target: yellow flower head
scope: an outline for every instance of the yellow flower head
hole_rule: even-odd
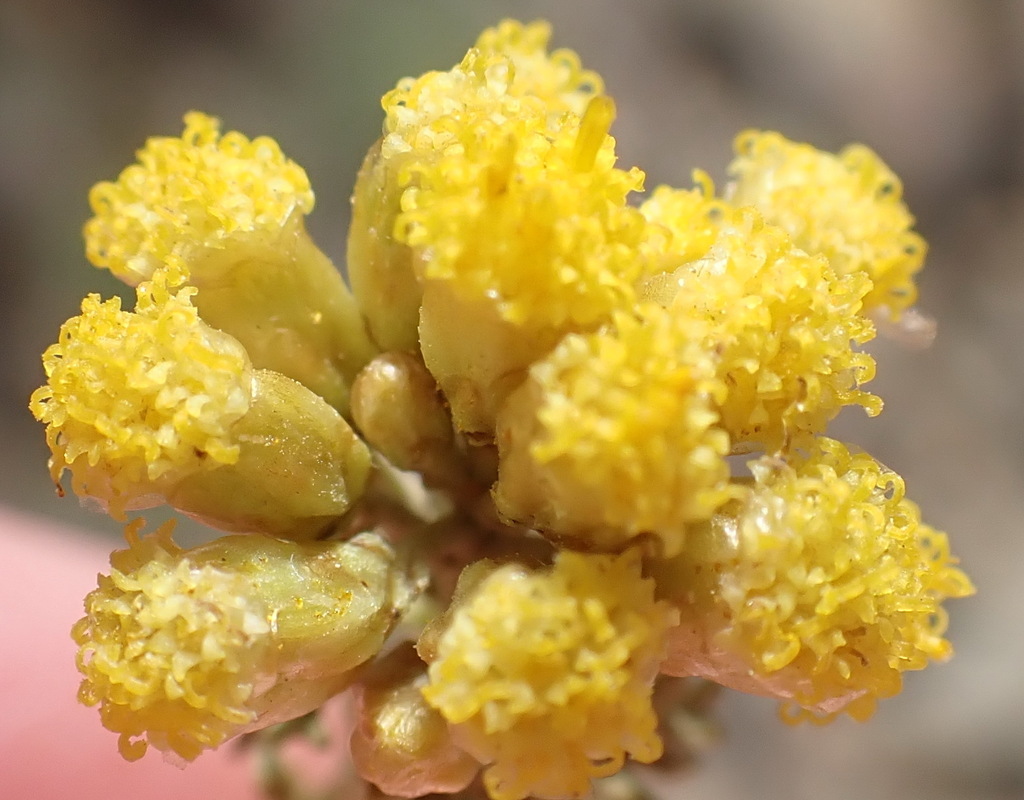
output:
[[[595,328],[609,319],[614,309],[629,307],[635,299],[634,285],[648,261],[647,224],[638,210],[626,204],[628,195],[642,187],[643,173],[615,169],[614,140],[607,134],[615,113],[612,101],[603,95],[590,98],[582,117],[518,84],[512,58],[473,49],[455,69],[402,83],[384,99],[388,117],[380,158],[398,164],[396,181],[404,188],[393,228],[395,239],[412,249],[412,269],[422,289],[418,339],[426,364],[446,394],[458,429],[486,440],[493,435],[494,415],[508,391],[524,378],[527,366],[555,345],[566,332]]]
[[[879,399],[857,387],[874,377],[874,359],[852,348],[874,337],[874,327],[861,314],[861,301],[870,284],[863,274],[836,277],[823,257],[809,255],[796,247],[782,229],[765,223],[756,210],[749,208],[733,209],[724,204],[714,206],[719,231],[706,254],[667,273],[648,278],[641,286],[641,294],[669,306],[673,313],[691,317],[704,328],[703,345],[718,361],[717,373],[727,386],[727,396],[720,405],[721,423],[735,443],[754,442],[773,449],[787,447],[800,436],[823,431],[827,422],[845,405],[860,404],[873,416],[882,408]],[[686,232],[693,227],[692,196],[675,203],[663,194],[658,205],[648,207],[645,212],[672,231],[675,242],[686,241]]]
[[[493,299],[506,318],[517,322],[534,315],[548,317],[557,324],[568,318],[588,322],[621,297],[637,268],[621,249],[642,231],[642,217],[624,204],[628,193],[642,189],[643,173],[615,169],[614,140],[607,134],[615,112],[611,100],[599,94],[600,82],[595,74],[580,71],[576,57],[563,51],[546,55],[547,27],[541,24],[524,27],[511,21],[483,34],[480,43],[454,69],[404,80],[382,100],[387,114],[382,157],[409,156],[399,180],[406,188],[396,226],[397,238],[425,252],[422,277],[453,281],[466,296]]]
[[[313,208],[314,200],[304,169],[284,157],[277,143],[267,136],[251,140],[236,131],[220,136],[218,120],[196,111],[185,115],[185,129],[180,138],[152,137],[138,154],[138,163],[126,168],[115,182],[102,182],[93,187],[89,201],[95,215],[85,226],[87,258],[96,266],[106,268],[131,286],[148,279],[170,253],[190,258],[193,254],[223,249],[244,236],[276,236],[290,219],[301,217]]]
[[[917,291],[912,277],[922,267],[927,245],[913,229],[914,219],[901,199],[902,187],[898,178],[871,150],[862,145],[849,145],[836,156],[804,144],[795,143],[774,132],[745,131],[736,138],[735,148],[737,155],[729,170],[736,180],[729,198],[738,205],[755,205],[768,221],[785,229],[793,238],[796,245],[810,253],[824,253],[837,275],[866,274],[874,284],[864,301],[865,310],[883,308],[895,316],[915,302]]]
[[[134,761],[145,753],[148,743],[191,760],[205,748],[214,747],[254,721],[257,714],[249,707],[260,665],[270,648],[271,621],[268,608],[250,594],[250,583],[243,575],[222,570],[212,565],[197,566],[182,557],[165,527],[162,542],[139,545],[119,554],[123,567],[99,578],[99,587],[86,597],[86,616],[75,625],[72,635],[79,646],[79,667],[85,676],[78,696],[85,705],[100,704],[104,726],[121,734],[118,747],[124,757]]]
[[[500,567],[470,590],[438,641],[436,657],[429,669],[430,685],[422,689],[427,701],[448,719],[458,743],[488,767],[484,777],[489,794],[496,800],[517,800],[532,794],[543,797],[578,797],[586,794],[592,778],[617,772],[627,754],[642,762],[654,761],[662,753],[651,703],[651,686],[661,660],[663,637],[676,616],[667,604],[653,600],[653,582],[641,577],[639,556],[634,550],[619,556],[586,555],[562,551],[551,569],[532,572],[513,564]]]
[[[460,156],[479,125],[481,138],[501,139],[489,148],[503,150],[505,162],[516,148],[523,152],[524,144],[515,137],[544,134],[546,124],[556,129],[567,112],[578,121],[591,99],[603,93],[600,76],[581,68],[578,56],[564,49],[548,54],[549,25],[540,22],[526,25],[507,19],[498,26],[485,31],[461,63],[447,72],[430,72],[418,78],[405,78],[382,99],[386,116],[383,139],[371,149],[358,177],[353,200],[353,224],[349,231],[348,260],[353,289],[363,309],[370,332],[382,349],[416,349],[423,273],[408,246],[407,225],[397,223],[408,199],[413,197],[425,167],[443,182],[459,170],[467,169],[462,184],[490,168]],[[584,162],[601,145],[608,127],[596,125],[582,152]],[[530,120],[517,126],[515,119],[525,112]],[[479,145],[471,147],[477,159],[485,152]],[[496,173],[492,185],[503,179]]]
[[[166,477],[236,461],[240,452],[228,433],[233,423],[246,414],[251,404],[252,371],[245,351],[235,339],[202,323],[192,303],[193,288],[170,289],[162,279],[140,285],[135,312],[122,311],[119,297],[104,301],[92,294],[82,302],[82,313],[63,324],[58,342],[47,349],[43,358],[48,383],[33,394],[30,409],[44,425],[52,455],[50,466],[55,483],[66,469],[70,469],[75,493],[94,498],[118,517],[126,508],[146,507],[153,485]]]
[[[661,586],[679,586],[685,621],[672,633],[667,673],[698,674],[747,690],[791,700],[795,705],[824,715],[843,711],[860,720],[872,715],[876,700],[894,695],[901,689],[901,672],[925,668],[929,661],[946,659],[952,646],[943,637],[947,618],[941,604],[946,598],[970,595],[974,588],[950,555],[946,536],[921,522],[918,507],[904,497],[903,479],[865,454],[851,454],[841,443],[822,438],[819,450],[790,467],[766,459],[752,464],[754,482],[746,499],[703,529],[692,531],[682,570]]]
[[[128,760],[140,759],[150,745],[188,760],[234,736],[307,713],[344,687],[347,671],[376,653],[405,603],[393,565],[393,553],[373,536],[342,542],[302,545],[264,537],[227,537],[185,552],[170,540],[170,522],[152,536],[137,538],[141,518],[127,528],[129,548],[111,555],[112,570],[85,599],[86,615],[73,628],[82,680],[78,696],[85,705],[99,705],[103,726],[120,734],[119,749]]]
[[[509,323],[534,327],[591,326],[607,317],[611,309],[628,303],[643,263],[637,252],[645,229],[642,215],[625,204],[628,193],[642,189],[643,174],[614,169],[614,142],[607,134],[614,112],[610,99],[595,97],[582,118],[567,113],[552,121],[548,107],[535,98],[498,95],[485,105],[468,106],[461,119],[447,119],[446,141],[440,154],[416,171],[418,185],[405,191],[397,236],[422,254],[422,277],[447,281],[467,300],[488,300]],[[474,80],[487,81],[487,71],[471,74]]]
[[[685,316],[676,316],[654,304],[646,304],[638,314],[618,313],[613,324],[592,334],[569,334],[550,355],[532,366],[528,382],[511,396],[500,414],[497,440],[501,461],[495,495],[499,510],[507,517],[556,537],[576,539],[589,547],[619,549],[633,536],[649,531],[658,537],[668,556],[679,552],[687,522],[708,517],[726,498],[728,435],[718,427],[715,405],[724,395],[725,386],[715,378],[715,364],[700,342],[700,330]]]
[[[603,94],[603,81],[596,72],[583,69],[578,55],[563,48],[550,53],[547,49],[551,31],[547,22],[536,22],[526,25],[507,18],[496,27],[485,30],[460,64],[447,72],[431,71],[417,78],[404,78],[381,101],[386,114],[383,151],[386,158],[404,152],[414,152],[419,158],[428,158],[433,149],[442,149],[453,142],[454,125],[470,116],[488,111],[502,115],[518,107],[518,102],[527,101],[536,107],[544,106],[553,119],[568,111],[580,118],[592,98]]]

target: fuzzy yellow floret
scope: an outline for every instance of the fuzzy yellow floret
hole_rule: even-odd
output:
[[[703,347],[718,360],[717,372],[728,390],[719,408],[722,424],[735,444],[755,443],[770,449],[786,448],[807,434],[818,433],[845,405],[860,404],[873,416],[882,409],[878,398],[858,388],[874,376],[874,358],[854,348],[874,337],[874,327],[861,313],[862,298],[871,286],[863,274],[836,276],[822,256],[811,256],[796,247],[782,229],[766,223],[754,208],[735,209],[723,204],[716,206],[717,232],[709,250],[700,258],[684,264],[671,272],[651,277],[641,284],[641,294],[669,306],[673,313],[691,317],[704,328]],[[684,241],[692,225],[691,196],[682,204],[663,197],[657,206],[648,207],[646,213],[673,232],[674,242]]]
[[[569,51],[546,52],[551,29],[544,22],[525,25],[508,19],[484,33],[462,61],[451,70],[402,79],[381,101],[386,114],[382,140],[369,153],[358,180],[354,197],[354,225],[349,234],[349,262],[354,290],[364,309],[370,331],[382,348],[411,349],[416,346],[422,280],[447,272],[449,278],[455,249],[468,250],[459,244],[459,230],[447,230],[442,220],[422,221],[423,214],[464,213],[468,207],[481,206],[466,219],[465,228],[473,228],[475,219],[502,213],[491,208],[494,194],[504,194],[516,159],[540,162],[551,145],[546,141],[560,129],[577,126],[589,103],[603,93],[599,76],[581,68],[578,57]],[[587,136],[582,137],[576,160],[584,172],[595,158],[607,167],[612,143],[605,137],[613,109],[608,98],[600,98]],[[497,304],[505,301],[496,292],[517,288],[506,259],[502,265],[483,264],[462,282],[464,299],[480,291]],[[443,236],[446,253],[425,276],[423,260],[434,263],[437,249],[428,239]],[[536,204],[552,201],[546,186],[535,187]],[[418,194],[421,187],[437,195],[432,202]],[[638,187],[640,178],[634,173],[625,179]],[[516,200],[512,196],[503,203],[507,212]]]
[[[681,548],[687,522],[708,518],[727,496],[729,437],[717,424],[715,405],[723,399],[726,387],[715,375],[715,363],[700,343],[700,330],[685,316],[676,316],[654,304],[647,304],[636,314],[618,313],[612,325],[589,335],[568,335],[550,355],[532,366],[527,383],[510,397],[499,417],[497,441],[501,460],[495,495],[499,510],[506,516],[560,538],[580,540],[588,547],[620,549],[630,538],[645,532],[656,535],[669,556]]]
[[[90,193],[90,204],[95,215],[85,226],[86,254],[95,266],[106,268],[132,286],[149,278],[170,253],[188,256],[197,252],[221,249],[238,236],[267,234],[276,235],[293,216],[300,217],[312,209],[314,200],[305,171],[283,155],[277,143],[269,137],[248,138],[235,131],[220,135],[218,120],[196,111],[185,115],[185,129],[180,137],[152,137],[138,153],[138,162],[122,171],[116,182],[99,182]]]
[[[643,172],[615,170],[614,140],[607,133],[615,113],[611,100],[598,94],[596,84],[580,96],[581,86],[598,83],[593,75],[564,67],[575,59],[544,55],[546,27],[507,22],[481,36],[481,49],[472,49],[458,66],[447,72],[434,72],[400,82],[382,101],[387,114],[382,152],[384,159],[406,153],[410,158],[398,180],[408,185],[396,227],[398,238],[414,247],[430,248],[423,276],[454,281],[467,295],[494,298],[509,319],[521,319],[540,303],[535,313],[563,319],[568,316],[593,317],[588,307],[609,302],[635,274],[635,266],[618,249],[624,241],[635,241],[643,226],[639,213],[624,206],[627,195],[642,188]],[[564,102],[567,94],[587,102]],[[578,305],[575,315],[565,307]]]
[[[466,299],[488,299],[509,323],[551,326],[592,325],[606,317],[611,309],[628,303],[644,262],[636,252],[643,242],[644,220],[637,210],[626,205],[627,195],[642,188],[643,175],[637,170],[627,172],[614,168],[614,143],[607,133],[614,111],[608,98],[594,98],[582,120],[568,113],[552,123],[547,106],[536,99],[497,95],[491,104],[467,107],[460,120],[447,119],[444,137],[450,137],[437,155],[417,172],[418,185],[405,191],[397,224],[398,238],[424,253],[422,277],[447,281]]]
[[[66,468],[71,471],[75,493],[96,499],[118,517],[151,490],[163,477],[236,461],[240,450],[229,434],[230,427],[248,411],[251,401],[252,372],[244,349],[233,338],[202,323],[192,303],[193,288],[171,290],[160,280],[140,285],[136,311],[122,311],[119,297],[104,301],[92,294],[82,302],[82,313],[63,324],[58,342],[47,349],[43,358],[48,383],[33,394],[30,409],[44,425],[52,456],[50,466],[55,483]]]
[[[573,51],[562,49],[549,53],[547,49],[551,31],[547,22],[536,22],[526,25],[508,18],[495,27],[484,31],[459,65],[446,72],[433,71],[416,78],[404,78],[381,101],[386,114],[383,152],[385,157],[410,151],[426,157],[434,147],[442,148],[454,140],[448,134],[456,123],[475,107],[503,115],[515,110],[520,103],[540,104],[547,109],[553,121],[566,111],[582,117],[590,99],[603,94],[603,81],[597,73],[582,68],[579,57]]]
[[[252,596],[250,581],[240,574],[213,566],[192,564],[172,542],[166,525],[157,537],[150,537],[141,544],[130,537],[133,548],[114,555],[115,567],[109,576],[100,575],[98,588],[85,599],[86,616],[74,625],[73,636],[79,646],[78,665],[85,677],[78,695],[85,705],[99,705],[104,726],[120,734],[119,749],[124,757],[133,761],[146,753],[147,743],[191,761],[205,749],[215,747],[257,718],[249,703],[258,673],[270,645],[271,620],[266,607]]]
[[[413,256],[410,268],[422,289],[418,334],[423,359],[447,397],[457,428],[480,441],[492,440],[496,413],[506,395],[524,378],[529,365],[551,349],[566,332],[594,329],[608,320],[614,310],[633,305],[636,283],[664,237],[652,241],[643,215],[626,202],[630,193],[642,188],[643,173],[615,168],[614,140],[607,134],[615,113],[612,101],[604,96],[591,97],[582,118],[570,111],[554,112],[546,99],[515,89],[508,57],[471,50],[461,64],[447,73],[432,73],[401,85],[384,99],[389,115],[380,158],[395,162],[402,206],[394,222],[394,240],[409,246]]]
[[[912,277],[921,268],[926,252],[926,242],[913,230],[914,219],[901,199],[902,187],[898,178],[873,151],[862,145],[850,145],[835,156],[806,144],[792,142],[775,132],[744,131],[735,139],[736,158],[728,169],[736,181],[729,198],[735,203],[756,205],[768,221],[787,230],[798,246],[810,253],[824,253],[837,275],[864,273],[874,282],[864,301],[866,309],[886,308],[894,317],[914,303],[918,294]]]
[[[516,800],[531,795],[542,797],[578,797],[587,794],[591,778],[617,772],[627,754],[646,763],[659,757],[662,749],[651,704],[651,685],[662,656],[663,636],[676,617],[667,604],[653,600],[653,582],[641,577],[639,555],[633,550],[620,556],[599,556],[562,552],[551,569],[533,573],[514,565],[503,566],[482,580],[454,613],[429,670],[430,685],[423,689],[424,697],[448,719],[459,744],[487,765],[484,783],[494,800]]]
[[[753,463],[754,482],[746,500],[689,539],[687,578],[675,577],[687,602],[682,629],[703,628],[708,642],[686,653],[675,646],[665,668],[677,672],[684,663],[707,657],[706,649],[719,653],[704,675],[747,690],[771,694],[826,716],[841,710],[860,720],[872,715],[877,700],[898,693],[903,671],[922,669],[932,660],[943,660],[953,652],[943,634],[947,623],[942,601],[974,593],[970,582],[950,555],[946,536],[920,521],[919,507],[905,498],[903,479],[865,454],[852,454],[839,442],[823,439],[820,448],[791,467],[768,459]]]

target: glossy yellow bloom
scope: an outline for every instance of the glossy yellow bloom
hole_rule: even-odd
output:
[[[723,203],[712,204],[713,211],[693,212],[705,202],[691,193],[672,199],[665,191],[644,213],[672,231],[674,248],[688,240],[688,233],[696,227],[699,237],[709,238],[709,220],[718,230],[707,253],[668,272],[646,278],[641,284],[641,294],[667,306],[675,314],[689,316],[705,329],[702,346],[717,359],[717,373],[728,389],[718,408],[722,424],[736,446],[752,443],[771,449],[786,448],[809,434],[819,433],[845,405],[860,404],[873,416],[881,410],[880,399],[858,388],[874,376],[874,358],[854,348],[875,336],[872,324],[861,314],[862,298],[871,286],[864,274],[836,276],[822,256],[811,256],[796,247],[782,229],[765,223],[754,208],[734,209]],[[693,252],[685,249],[683,257],[691,257]]]
[[[681,625],[670,634],[670,654],[663,668],[668,674],[698,674],[739,689],[789,700],[796,706],[827,717],[842,710],[859,720],[871,716],[877,701],[900,691],[902,673],[948,657],[952,648],[943,635],[947,623],[943,600],[973,594],[973,586],[950,555],[946,536],[921,522],[919,508],[905,497],[903,479],[865,454],[851,454],[841,443],[822,438],[820,448],[791,467],[768,458],[752,463],[754,481],[745,500],[690,533],[685,553],[659,577],[659,586],[677,599],[683,614]]]
[[[668,605],[653,598],[654,582],[641,577],[639,556],[634,550],[619,556],[586,555],[562,551],[551,569],[533,572],[512,564],[495,569],[467,592],[440,637],[423,694],[448,720],[458,743],[487,766],[484,777],[489,794],[496,800],[518,800],[525,797],[580,797],[588,793],[590,779],[619,771],[627,754],[642,762],[654,761],[662,753],[651,702],[651,686],[662,657],[663,637],[677,616]]]
[[[119,519],[126,510],[151,507],[164,502],[219,528],[299,537],[314,535],[345,511],[364,488],[370,465],[370,453],[335,409],[300,384],[274,372],[252,369],[244,348],[230,336],[203,323],[191,302],[195,288],[169,289],[162,273],[139,286],[136,311],[122,311],[118,297],[102,303],[96,294],[84,299],[81,315],[64,323],[59,340],[43,356],[48,382],[32,395],[31,410],[46,426],[54,482],[70,469],[75,494],[92,499]]]
[[[567,336],[552,353],[531,367],[529,380],[510,397],[499,416],[497,441],[500,455],[499,479],[494,492],[499,511],[507,517],[559,539],[573,539],[587,548],[619,549],[631,538],[645,532],[657,536],[667,556],[676,554],[682,546],[687,522],[707,518],[727,497],[729,436],[718,426],[715,406],[725,397],[725,385],[716,377],[713,356],[703,348],[702,331],[689,317],[673,314],[651,302],[635,314],[617,313],[613,324],[594,333]]]
[[[108,269],[131,286],[150,278],[170,253],[186,257],[230,249],[243,237],[266,236],[277,238],[283,228],[313,209],[314,197],[304,170],[284,157],[277,143],[267,136],[250,140],[236,131],[221,135],[218,120],[196,111],[185,115],[185,129],[180,137],[152,137],[138,154],[139,162],[123,170],[116,182],[102,182],[93,187],[89,200],[95,215],[85,226],[87,256],[94,265]]]
[[[294,718],[316,708],[347,685],[349,671],[375,654],[409,599],[409,591],[394,563],[394,553],[377,537],[365,534],[350,541],[303,545],[262,537],[229,537],[183,552],[170,538],[170,523],[148,538],[138,539],[139,520],[127,529],[129,548],[111,555],[112,570],[85,599],[86,615],[73,628],[83,680],[78,695],[85,705],[99,705],[103,726],[120,734],[119,748],[125,759],[139,759],[150,745],[188,760],[238,734]]]
[[[866,310],[883,309],[894,317],[914,303],[918,294],[912,277],[921,268],[926,252],[926,242],[913,230],[914,219],[901,199],[902,187],[898,178],[873,151],[862,145],[850,145],[835,156],[808,145],[792,142],[775,132],[745,131],[736,138],[735,148],[737,156],[728,170],[736,180],[728,199],[739,205],[755,205],[768,221],[785,229],[793,238],[796,245],[810,253],[824,253],[837,275],[865,273],[874,284],[864,301]]]

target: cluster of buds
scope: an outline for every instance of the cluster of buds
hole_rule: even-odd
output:
[[[152,746],[187,761],[233,737],[306,714],[351,687],[358,699],[350,757],[377,796],[414,797],[435,793],[506,800],[584,797],[596,779],[663,757],[667,726],[657,687],[683,676],[782,700],[786,719],[866,718],[901,687],[902,673],[948,657],[943,600],[972,592],[942,534],[923,523],[899,476],[870,456],[824,435],[828,422],[850,404],[877,415],[882,401],[864,389],[876,365],[861,347],[877,329],[908,317],[925,251],[894,174],[863,145],[832,155],[768,132],[742,132],[723,192],[699,171],[690,190],[659,187],[642,199],[644,172],[616,167],[613,102],[572,51],[548,51],[548,26],[507,21],[485,32],[457,67],[403,80],[383,98],[384,134],[368,153],[355,186],[345,282],[303,227],[314,200],[305,173],[270,139],[220,132],[216,119],[190,112],[180,138],[151,138],[117,180],[94,187],[86,233],[88,259],[136,288],[134,310],[91,294],[43,357],[47,380],[30,401],[52,450],[51,474],[117,518],[164,503],[229,535],[183,551],[165,528],[141,537],[136,519],[75,628],[84,703],[95,705],[128,759]]]

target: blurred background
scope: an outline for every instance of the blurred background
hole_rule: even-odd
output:
[[[724,737],[686,777],[650,776],[660,798],[1024,799],[1024,534],[1024,405],[1024,0],[564,0],[549,3],[435,0],[228,0],[137,2],[122,0],[0,0],[0,296],[5,304],[0,386],[0,504],[74,523],[85,535],[117,537],[120,526],[55,495],[47,474],[43,432],[26,410],[27,397],[43,380],[39,357],[87,292],[124,293],[114,278],[87,265],[79,229],[89,215],[86,192],[95,181],[114,178],[149,135],[178,135],[183,112],[195,108],[220,116],[228,129],[273,136],[309,174],[318,198],[309,226],[323,249],[342,265],[351,186],[362,155],[380,132],[380,96],[402,76],[453,66],[482,29],[506,16],[550,19],[556,46],[571,47],[603,75],[620,111],[615,127],[621,163],[645,168],[649,182],[688,186],[694,166],[722,181],[734,134],[746,127],[771,128],[831,151],[857,140],[874,147],[904,180],[906,198],[931,246],[918,307],[940,323],[933,348],[915,352],[885,340],[871,344],[880,368],[872,388],[886,400],[886,413],[872,421],[855,412],[840,417],[836,430],[902,473],[930,523],[947,531],[979,590],[977,598],[952,603],[951,637],[959,653],[951,663],[909,676],[904,694],[883,704],[871,723],[789,728],[775,719],[774,703],[738,695],[724,697],[719,714]]]

